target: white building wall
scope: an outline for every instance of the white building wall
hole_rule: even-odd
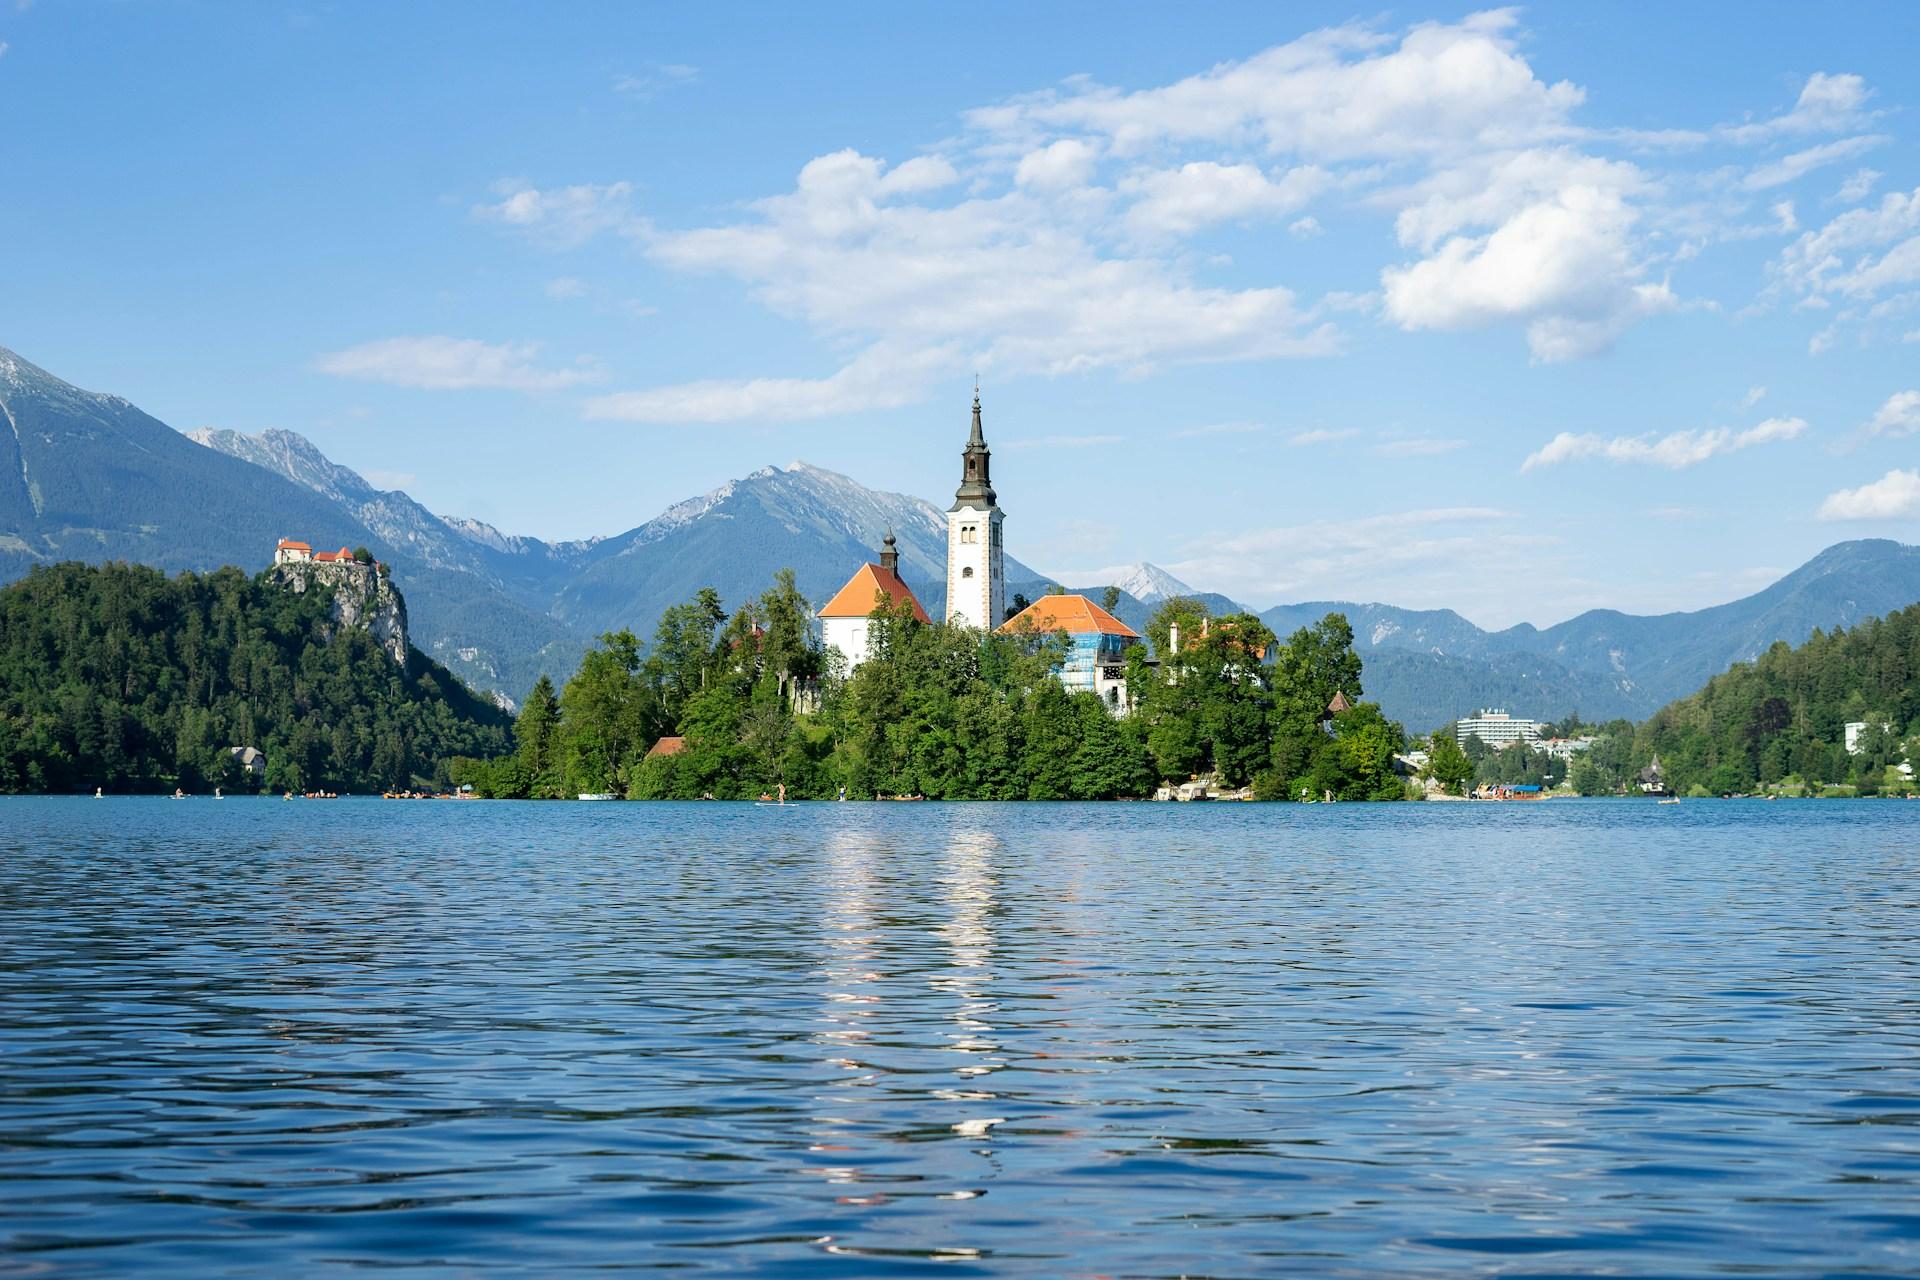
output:
[[[1002,513],[996,508],[966,507],[948,511],[947,619],[977,629],[992,630],[1004,620],[1004,549],[1002,543]]]
[[[834,617],[821,619],[823,647],[838,650],[844,658],[846,670],[849,674],[868,657],[870,619],[865,617],[849,618]]]
[[[1456,723],[1456,739],[1463,747],[1470,737],[1478,737],[1487,745],[1499,748],[1522,742],[1532,742],[1538,739],[1538,723],[1530,719],[1512,717],[1506,711],[1495,710],[1462,719]]]

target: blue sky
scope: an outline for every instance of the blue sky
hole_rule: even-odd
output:
[[[55,4],[0,7],[0,343],[84,386],[121,393],[176,427],[287,428],[435,509],[550,538],[614,533],[757,465],[802,459],[945,504],[978,372],[1013,554],[1076,580],[1143,559],[1255,605],[1326,597],[1457,608],[1481,624],[1550,623],[1586,607],[1690,608],[1742,595],[1841,538],[1920,533],[1920,161],[1915,152],[1920,7],[1908,6],[1562,6],[1377,11],[1326,5],[815,6]]]

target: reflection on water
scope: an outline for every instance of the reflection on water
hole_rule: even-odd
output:
[[[0,801],[0,1273],[186,1275],[392,1267],[462,1274],[638,1267],[702,1274],[1343,1275],[1910,1275],[1920,1271],[1920,813],[1899,804],[1199,807],[386,805]]]

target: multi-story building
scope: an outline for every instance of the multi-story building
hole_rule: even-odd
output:
[[[1069,651],[1053,673],[1067,690],[1095,692],[1116,716],[1130,710],[1125,681],[1128,650],[1143,643],[1142,637],[1082,594],[1055,594],[1043,596],[998,629],[1002,632],[1066,633],[1070,643]]]
[[[1513,717],[1506,710],[1488,709],[1457,721],[1455,726],[1457,741],[1464,747],[1470,738],[1477,737],[1487,745],[1500,749],[1522,742],[1531,744],[1539,739],[1539,725],[1535,720]]]

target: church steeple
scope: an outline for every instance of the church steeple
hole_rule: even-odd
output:
[[[994,505],[998,499],[990,483],[990,453],[983,436],[979,386],[976,378],[969,439],[963,451],[963,479],[956,493],[956,505]]]

